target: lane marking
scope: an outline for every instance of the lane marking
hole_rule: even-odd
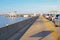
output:
[[[42,16],[41,18],[42,18],[44,22],[46,22],[45,24],[48,28],[49,29],[55,32],[52,33],[52,36],[54,36],[55,40],[58,40],[58,33],[56,32],[54,27],[52,27],[54,26],[50,24],[52,23],[46,21],[49,21]]]

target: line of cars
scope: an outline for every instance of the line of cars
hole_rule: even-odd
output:
[[[53,22],[57,28],[59,26],[60,28],[60,14],[43,14],[44,17],[49,20]]]

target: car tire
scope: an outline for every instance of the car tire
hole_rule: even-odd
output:
[[[58,27],[58,25],[55,25],[55,27]]]

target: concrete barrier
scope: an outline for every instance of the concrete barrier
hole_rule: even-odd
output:
[[[33,22],[39,17],[34,17],[27,19],[23,21],[17,22],[19,23],[12,24],[8,26],[1,28],[0,29],[0,40],[6,40],[16,33],[20,30],[21,30],[27,26],[25,25],[27,25],[33,21]]]

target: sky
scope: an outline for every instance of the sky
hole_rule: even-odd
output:
[[[35,11],[35,13],[44,11],[53,10],[60,10],[60,0],[0,0],[0,12],[7,12],[16,11],[22,13],[34,13]]]

